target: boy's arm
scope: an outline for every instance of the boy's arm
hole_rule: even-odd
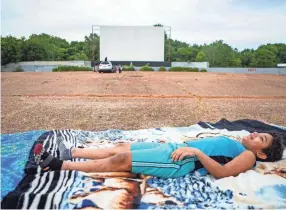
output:
[[[231,161],[224,165],[222,165],[211,158],[199,150],[196,150],[195,155],[196,155],[198,159],[207,170],[210,174],[211,174],[216,178],[221,178],[225,177],[238,175],[238,174],[246,171],[252,168],[255,163],[256,159],[255,155],[250,151],[246,151],[242,153]]]

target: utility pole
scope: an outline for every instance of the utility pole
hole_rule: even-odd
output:
[[[169,42],[169,62],[171,62],[171,27],[170,29]]]
[[[100,25],[92,25],[92,32],[91,37],[93,40],[94,36],[93,37],[95,31],[96,33],[97,31],[97,35],[100,36]],[[94,49],[93,50],[92,46],[89,47],[91,47],[92,55],[92,59],[95,60]],[[99,54],[99,60],[100,58],[100,52],[98,52]]]
[[[169,60],[170,63],[171,61],[171,27],[169,26],[164,26],[166,33],[166,35],[168,31],[169,33],[169,37],[167,34],[168,38],[168,52],[169,56],[168,54]],[[163,35],[165,36],[165,34]],[[165,37],[164,38],[165,41]]]

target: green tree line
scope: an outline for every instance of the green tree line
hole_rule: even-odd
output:
[[[84,41],[75,41],[69,42],[64,39],[54,36],[43,33],[38,35],[32,34],[27,40],[25,37],[19,38],[21,39],[11,36],[1,37],[1,65],[7,64],[11,62],[30,61],[50,61],[73,60],[99,60],[99,36],[96,34],[91,34],[85,37]]]
[[[171,53],[171,61],[176,61],[201,62],[205,61],[209,62],[211,67],[276,67],[278,63],[286,63],[286,44],[282,43],[261,45],[256,50],[250,49],[245,49],[239,52],[236,48],[233,48],[229,45],[225,43],[221,40],[219,40],[207,45],[190,45],[186,43],[170,39]],[[165,54],[165,60],[168,60],[169,56],[168,50]],[[168,45],[168,40],[165,40],[165,46]]]
[[[286,44],[282,43],[261,45],[255,50],[251,49],[247,49],[240,51],[234,48],[220,40],[214,42],[210,44],[199,45],[195,44],[191,45],[185,42],[173,39],[169,39],[165,33],[165,61],[169,61],[169,57],[171,61],[182,62],[199,62],[208,61],[211,67],[276,67],[277,63],[286,63]],[[91,34],[85,37],[84,41],[75,41],[69,42],[64,39],[54,36],[46,34],[32,34],[27,40],[25,37],[19,38],[11,36],[1,37],[1,66],[11,62],[30,61],[49,61],[72,60],[99,60],[100,44],[99,46],[100,38],[97,34]],[[170,57],[169,55],[169,46],[170,48]],[[158,24],[155,26],[163,26]]]

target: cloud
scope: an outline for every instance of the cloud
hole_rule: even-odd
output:
[[[216,40],[223,40],[234,47],[241,49],[248,47],[255,48],[261,44],[281,42],[286,43],[286,27],[284,27],[286,20],[286,3],[283,1],[271,1],[274,3],[263,6],[266,0],[256,1],[249,6],[249,1],[227,0],[176,0],[97,0],[51,0],[47,1],[31,0],[2,0],[2,35],[6,35],[10,34],[18,37],[25,36],[27,37],[32,34],[46,33],[61,37],[70,41],[75,40],[83,40],[85,35],[88,35],[91,31],[91,25],[152,25],[159,22],[172,27],[172,38],[191,43],[203,44],[212,42]]]

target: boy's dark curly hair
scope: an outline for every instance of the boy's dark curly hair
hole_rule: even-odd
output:
[[[274,132],[268,132],[266,133],[270,134],[273,138],[272,144],[269,147],[262,150],[262,152],[266,154],[268,158],[264,159],[257,158],[258,161],[269,162],[277,161],[281,159],[282,159],[283,153],[283,152],[285,148],[283,144],[283,137],[280,133]]]

